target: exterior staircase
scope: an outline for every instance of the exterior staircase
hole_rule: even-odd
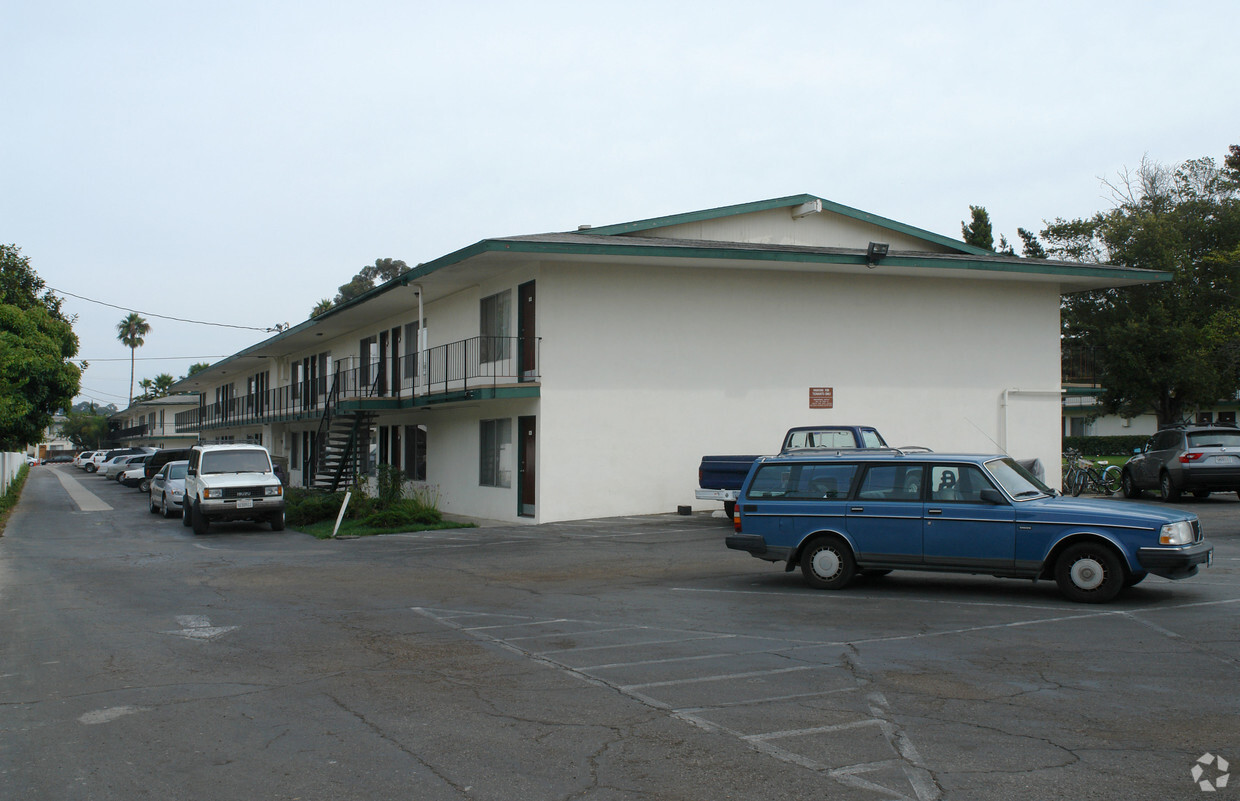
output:
[[[357,475],[362,449],[367,446],[368,433],[376,415],[372,412],[337,412],[324,419],[325,424],[321,429],[318,439],[314,473],[311,483],[312,488],[334,492],[353,483]]]

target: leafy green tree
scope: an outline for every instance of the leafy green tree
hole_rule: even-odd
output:
[[[310,316],[314,317],[328,310],[333,306],[338,306],[356,298],[375,288],[376,282],[385,283],[408,271],[408,265],[400,259],[382,258],[376,260],[374,264],[363,267],[348,283],[341,285],[333,301],[325,306],[326,300],[320,301],[313,309]]]
[[[80,449],[97,449],[102,446],[108,435],[108,414],[102,414],[91,411],[74,410],[68,413],[67,418],[60,426],[63,434]]]
[[[80,388],[81,369],[68,360],[77,354],[78,340],[61,308],[60,300],[51,293],[15,245],[0,245],[0,450],[19,450],[30,444],[42,441],[44,430],[51,424],[53,413],[69,407]]]
[[[970,205],[971,219],[969,223],[962,222],[962,234],[964,243],[989,250],[994,250],[994,240],[992,226],[987,210],[982,206],[976,206]]]
[[[153,381],[152,394],[153,397],[163,397],[168,395],[171,387],[176,381],[172,375],[167,373],[157,374]]]
[[[1048,258],[1045,250],[1038,239],[1036,234],[1024,228],[1018,228],[1017,232],[1023,244],[1022,250],[1022,254],[1025,258],[1044,259]]]
[[[1222,168],[1209,158],[1190,160],[1172,169],[1149,161],[1110,184],[1115,206],[1085,219],[1057,219],[1042,231],[1048,256],[1056,259],[1104,262],[1171,273],[1171,281],[1075,294],[1064,299],[1062,319],[1065,347],[1084,346],[1093,350],[1106,409],[1130,417],[1153,410],[1161,424],[1177,422],[1194,409],[1236,396],[1240,386],[1240,314],[1235,303],[1240,286],[1240,150],[1233,146]]]
[[[317,302],[311,311],[309,316],[312,318],[316,317],[330,310],[334,305],[331,299],[325,298]]]
[[[152,329],[148,322],[136,312],[132,312],[117,324],[117,339],[131,349],[131,373],[130,404],[133,400],[134,370],[135,354],[136,348],[144,345],[144,336]]]
[[[190,366],[186,374],[183,378],[187,378],[210,367],[210,363],[195,363]]]

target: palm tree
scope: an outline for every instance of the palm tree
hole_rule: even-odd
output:
[[[332,308],[334,304],[331,299],[324,298],[317,303],[313,308],[310,314],[311,318],[319,316]]]
[[[152,396],[152,391],[155,383],[149,378],[145,378],[137,383],[139,387],[144,390],[143,394],[138,399],[147,400]]]
[[[171,387],[176,381],[171,375],[166,373],[156,375],[153,382],[153,397],[163,397],[168,395]]]
[[[131,349],[131,372],[130,405],[133,401],[134,370],[135,352],[136,348],[144,345],[144,336],[152,329],[148,322],[136,312],[132,312],[117,325],[118,340]]]

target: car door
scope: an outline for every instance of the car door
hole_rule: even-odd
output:
[[[982,498],[982,490],[998,491],[977,465],[965,464],[938,464],[930,466],[927,501],[924,505],[923,532],[923,557],[926,565],[973,568],[981,570],[1002,570],[1014,566],[1016,533],[1015,508],[1008,503],[996,504]]]
[[[922,560],[922,490],[924,486],[925,465],[901,460],[880,462],[868,465],[854,496],[847,505],[847,529],[852,539],[858,563],[873,562],[907,564],[919,564]]]

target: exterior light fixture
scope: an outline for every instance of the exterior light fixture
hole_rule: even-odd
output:
[[[866,253],[866,262],[868,267],[872,268],[876,267],[879,261],[888,255],[889,249],[889,243],[869,242]]]

